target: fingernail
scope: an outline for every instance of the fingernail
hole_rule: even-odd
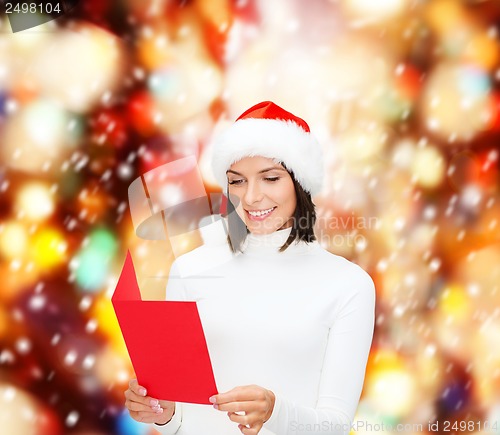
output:
[[[159,405],[157,404],[159,403],[158,400],[154,399],[153,399],[150,400],[150,405],[153,406]]]
[[[218,404],[214,404],[213,406],[215,409],[219,409],[219,408]]]
[[[145,396],[146,396],[147,391],[145,390],[147,389],[141,388],[140,387],[139,393],[140,395]]]
[[[157,413],[162,413],[163,412],[163,408],[160,408],[155,411]]]
[[[209,399],[210,402],[212,403],[216,403],[216,399],[215,396],[211,396]]]

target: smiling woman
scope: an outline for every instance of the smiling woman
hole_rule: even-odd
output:
[[[213,173],[227,192],[228,239],[212,245],[207,244],[177,258],[172,265],[165,297],[171,301],[196,301],[206,340],[219,393],[209,398],[213,406],[180,402],[168,402],[148,397],[134,379],[126,393],[131,416],[143,422],[156,423],[155,428],[163,434],[192,435],[235,435],[241,433],[248,435],[348,434],[358,405],[374,328],[375,290],[371,277],[357,265],[322,248],[315,238],[313,229],[316,217],[312,195],[319,193],[321,186],[322,162],[320,149],[305,122],[271,102],[263,102],[246,111],[214,146]],[[199,263],[213,265],[200,272],[190,272],[181,276],[180,271],[198,270]]]
[[[236,211],[251,232],[261,234],[269,233],[279,229],[291,226],[291,217],[294,212],[296,205],[295,193],[292,179],[283,166],[274,164],[272,160],[264,157],[258,156],[254,157],[247,157],[232,165],[228,172],[229,195],[233,194],[240,200]]]
[[[316,218],[315,207],[310,196],[296,180],[293,172],[287,170],[283,163],[275,163],[272,159],[260,156],[246,157],[231,165],[227,172],[228,184],[229,210],[233,211],[233,207],[236,202],[236,213],[228,212],[228,219],[229,233],[228,242],[233,252],[239,251],[248,233],[259,234],[269,234],[282,229],[292,227],[289,237],[279,251],[285,250],[295,239],[311,242],[316,240],[313,229]]]

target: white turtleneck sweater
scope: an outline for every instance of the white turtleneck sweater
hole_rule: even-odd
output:
[[[281,253],[277,250],[286,240],[292,228],[287,228],[268,235],[248,234],[243,253],[234,256],[223,236],[212,237],[205,245],[177,258],[172,265],[166,291],[166,301],[196,301],[204,331],[219,394],[238,386],[255,384],[274,392],[276,399],[271,417],[258,434],[296,435],[303,434],[348,434],[360,398],[374,327],[375,291],[372,279],[362,268],[342,257],[328,252],[317,243],[294,243]],[[154,426],[159,433],[185,435],[241,435],[238,424],[230,420],[225,412],[206,405],[177,402],[173,419],[164,426]],[[219,220],[212,227],[223,228]]]

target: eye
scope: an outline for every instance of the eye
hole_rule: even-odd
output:
[[[242,179],[238,179],[236,180],[228,181],[228,184],[233,185],[238,185],[242,183],[243,181]]]
[[[263,178],[267,181],[274,182],[279,180],[281,178],[279,177],[266,177],[268,178]]]

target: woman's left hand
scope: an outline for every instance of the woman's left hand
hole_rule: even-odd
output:
[[[246,386],[238,386],[226,392],[215,395],[210,398],[215,408],[221,411],[227,411],[230,420],[240,424],[238,426],[241,432],[246,435],[254,435],[258,434],[263,425],[271,416],[275,402],[275,396],[273,392],[257,385],[248,385]],[[245,415],[239,415],[234,412],[244,411]]]

